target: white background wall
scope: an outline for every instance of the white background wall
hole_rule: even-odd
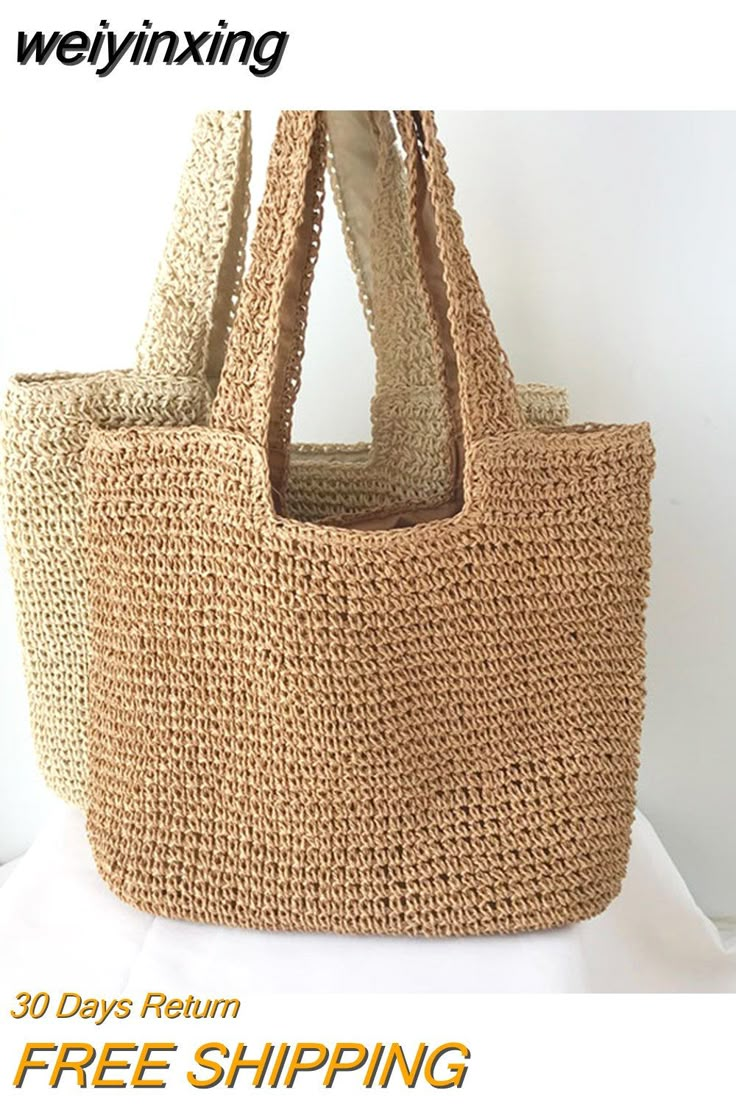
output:
[[[736,747],[733,716],[736,530],[734,499],[736,388],[736,115],[670,113],[438,113],[470,247],[518,378],[568,386],[574,418],[607,421],[651,420],[659,459],[654,492],[655,566],[649,620],[649,696],[639,798],[703,908],[713,916],[736,915]],[[0,373],[129,366],[187,147],[190,111],[158,100],[150,110],[92,103],[83,117],[16,106],[3,123],[0,193]],[[330,219],[315,284],[304,383],[296,411],[299,439],[353,439],[367,435],[372,358],[334,217]],[[26,847],[43,812],[43,792],[33,764],[7,571],[0,579],[0,762],[0,860]],[[260,188],[274,114],[265,110],[255,120],[255,187]]]

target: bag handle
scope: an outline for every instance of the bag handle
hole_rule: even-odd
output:
[[[183,171],[174,215],[138,347],[134,372],[143,377],[206,378],[211,395],[216,391],[243,278],[251,167],[251,120],[249,112],[206,111],[196,116],[188,160]],[[388,111],[327,112],[331,184],[376,359],[376,386],[371,419],[374,452],[390,458],[402,416],[395,403],[398,381],[396,304],[379,263],[378,279],[374,282],[373,257],[393,253],[392,281],[404,280],[400,297],[404,313],[413,315],[414,340],[425,346],[414,362],[420,369],[402,394],[403,424],[413,427],[422,421],[410,413],[423,388],[441,388],[441,379],[428,347],[428,318],[422,317],[417,272],[401,272],[399,259],[408,237],[407,198],[403,171]],[[404,432],[403,449],[421,455],[422,440]]]
[[[396,118],[406,153],[409,190],[411,195],[413,243],[446,357],[449,393],[457,392],[457,410],[465,444],[469,446],[497,433],[520,428],[524,424],[508,359],[499,341],[484,294],[465,242],[461,219],[454,205],[455,188],[448,171],[445,148],[439,140],[434,113],[430,111],[397,111]]]
[[[138,344],[135,374],[145,377],[185,377],[206,378],[213,393],[219,380],[227,341],[243,277],[246,234],[250,203],[251,147],[250,112],[210,111],[197,114],[193,130],[191,151],[183,171],[173,219],[154,284],[148,315]]]
[[[328,140],[328,167],[332,191],[351,267],[356,278],[360,302],[371,338],[374,330],[371,238],[373,229],[373,213],[379,167],[380,152],[375,136],[373,117],[379,113],[364,111],[325,111]]]
[[[376,360],[374,393],[371,403],[371,453],[375,464],[394,465],[400,457],[421,470],[453,468],[448,447],[450,416],[442,362],[433,339],[433,321],[411,245],[410,214],[407,181],[389,110],[363,111],[328,111],[323,113],[327,140],[327,164],[333,194]],[[278,494],[286,502],[290,454],[285,435]],[[282,415],[291,424],[294,396],[283,395]],[[293,368],[300,378],[303,342],[292,351]],[[299,306],[306,320],[311,278],[304,287]]]
[[[326,146],[323,113],[288,111],[281,114],[268,168],[267,182],[251,252],[251,264],[236,315],[212,419],[212,426],[245,433],[268,452],[271,480],[276,498],[282,493],[290,436],[291,412],[299,384],[299,359],[306,321],[305,290],[311,282],[319,244]],[[443,295],[446,302],[448,375],[450,397],[456,398],[466,449],[488,435],[521,426],[522,420],[508,364],[491,327],[487,307],[463,239],[461,222],[453,207],[453,191],[432,114],[399,112],[397,116],[406,149],[412,192],[412,222],[417,251],[438,314]],[[431,209],[433,226],[429,226],[424,207]],[[421,202],[425,192],[429,204]]]
[[[372,452],[379,465],[395,464],[400,456],[420,470],[451,468],[448,446],[450,420],[443,364],[433,337],[433,319],[412,246],[410,200],[407,180],[389,111],[325,112],[328,141],[328,166],[338,207],[350,212],[345,219],[344,234],[357,276],[376,359],[375,390],[371,406]]]
[[[243,433],[273,453],[279,452],[271,476],[275,491],[281,494],[290,430],[284,418],[291,404],[285,398],[288,388],[295,398],[299,375],[293,371],[293,353],[302,346],[306,312],[303,298],[316,258],[323,206],[326,135],[323,118],[316,112],[285,111],[280,114],[268,164],[266,184],[257,217],[256,229],[251,245],[250,264],[234,320],[220,384],[212,409],[211,426]]]

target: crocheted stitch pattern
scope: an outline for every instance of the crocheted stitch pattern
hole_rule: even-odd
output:
[[[217,379],[225,350],[213,346],[215,329],[223,345],[234,303],[222,304],[222,268],[237,274],[242,262],[228,246],[230,239],[243,238],[248,192],[233,188],[236,180],[248,185],[249,125],[243,112],[207,112],[198,117],[171,231],[168,236],[134,370],[79,374],[20,375],[11,379],[2,412],[2,494],[5,529],[29,699],[31,728],[38,762],[48,785],[66,800],[82,806],[86,801],[86,717],[88,632],[82,453],[93,426],[184,425],[205,421],[210,408],[210,387]]]
[[[340,183],[331,169],[345,236],[358,282],[360,296],[371,330],[377,365],[376,390],[372,405],[372,442],[363,446],[363,456],[346,458],[336,445],[317,469],[318,452],[305,446],[291,459],[286,497],[286,513],[301,520],[315,520],[343,513],[362,514],[408,500],[430,505],[444,501],[451,492],[455,473],[452,466],[451,431],[442,357],[433,342],[431,312],[426,296],[421,294],[422,279],[412,245],[409,200],[405,175],[387,112],[364,112],[354,125],[374,126],[376,153],[367,259],[363,266],[340,194]],[[524,415],[533,424],[565,424],[568,414],[565,390],[532,383],[517,388]]]
[[[595,915],[616,895],[625,871],[633,811],[644,680],[643,622],[649,563],[649,487],[653,451],[646,426],[566,431],[525,430],[489,440],[476,450],[473,500],[459,516],[409,529],[368,533],[301,524],[273,515],[262,453],[233,433],[197,430],[95,434],[89,452],[92,642],[90,839],[101,874],[122,899],[159,915],[258,928],[439,935],[516,931],[558,925]]]
[[[647,425],[534,429],[523,424],[511,376],[470,261],[431,113],[400,113],[413,211],[425,188],[432,204],[447,310],[435,333],[448,347],[448,382],[454,369],[453,419],[462,427],[462,502],[449,517],[403,528],[353,529],[284,517],[271,485],[288,443],[289,403],[298,386],[298,359],[291,355],[303,329],[303,299],[288,299],[303,277],[289,263],[311,264],[324,132],[317,112],[285,112],[280,120],[244,291],[209,429],[95,432],[88,448],[91,650],[89,835],[100,873],[123,899],[159,914],[260,928],[440,935],[522,930],[556,925],[596,914],[615,896],[626,868],[643,704],[645,607],[649,567],[649,493],[654,454]],[[412,223],[413,246],[432,247]]]
[[[47,784],[64,799],[81,806],[86,803],[87,764],[86,749],[88,638],[83,452],[93,426],[184,425],[206,422],[242,283],[245,228],[249,204],[250,127],[243,112],[208,112],[197,117],[192,146],[133,371],[72,374],[20,375],[11,380],[2,413],[2,492],[5,533],[16,598],[17,617],[29,697],[31,729],[38,761]],[[359,511],[365,502],[398,501],[407,483],[393,488],[388,475],[392,448],[408,468],[413,463],[420,497],[430,498],[446,475],[438,457],[433,471],[421,451],[427,434],[414,411],[401,446],[376,421],[383,462],[375,475],[373,448],[365,446],[370,475],[354,465],[341,472],[335,464],[345,449],[319,445],[325,465],[299,464],[314,450],[304,445],[292,467],[293,509],[298,516],[315,517],[328,513],[338,501],[349,512]],[[369,246],[377,253],[382,250],[380,228],[389,238],[395,225],[406,240],[406,218],[384,178],[378,177],[377,228]],[[541,420],[566,419],[565,391],[531,385],[521,397],[530,403],[530,418]],[[399,315],[380,316],[384,355],[379,362],[379,393],[392,394],[391,333],[401,328]],[[401,274],[399,294],[412,327],[428,324],[414,319],[409,275]],[[394,149],[385,144],[388,179],[399,187],[400,161]],[[439,383],[422,367],[424,387],[439,393]],[[401,426],[387,407],[386,426]],[[439,399],[429,398],[434,412]]]

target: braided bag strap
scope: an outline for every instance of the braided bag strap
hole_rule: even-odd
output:
[[[315,257],[319,239],[326,145],[324,125],[318,125],[316,112],[284,111],[280,115],[268,165],[266,186],[258,212],[256,228],[251,244],[250,263],[231,333],[220,385],[212,409],[212,426],[251,434],[257,442],[273,441],[275,450],[284,435],[279,423],[284,413],[284,399],[271,400],[277,373],[281,385],[287,388],[285,367],[292,362],[295,349],[303,342],[304,313],[298,310],[311,281],[304,282],[308,259]]]
[[[251,144],[250,112],[207,111],[196,116],[190,155],[183,171],[174,216],[155,281],[148,314],[138,346],[135,372],[142,377],[206,377],[213,390],[219,378],[227,338],[242,282],[246,233],[250,202]]]

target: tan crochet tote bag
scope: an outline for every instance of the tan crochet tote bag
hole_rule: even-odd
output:
[[[250,126],[247,112],[206,112],[196,119],[191,155],[183,173],[179,198],[133,371],[19,376],[11,381],[3,413],[3,490],[6,537],[15,586],[36,750],[47,783],[64,799],[84,805],[86,778],[86,679],[88,639],[81,455],[92,425],[187,424],[204,420],[217,383],[234,304],[241,285],[250,170]],[[441,386],[421,331],[429,326],[416,305],[418,274],[405,268],[373,289],[370,257],[407,240],[408,217],[391,188],[402,168],[391,137],[388,113],[331,113],[331,163],[334,188],[367,319],[379,352],[373,444],[357,446],[297,446],[292,479],[294,511],[308,518],[334,507],[336,493],[353,494],[355,510],[375,503],[377,494],[390,495],[391,449],[431,487],[444,477],[438,462],[428,467],[418,407],[433,407],[435,419],[445,416],[437,407]],[[390,300],[393,285],[408,313],[414,310],[418,343],[410,352],[419,402],[391,384],[397,366],[391,336],[397,317]],[[566,420],[565,391],[532,385],[522,392],[522,402],[533,420]],[[396,417],[390,403],[396,395]]]
[[[398,113],[407,153],[413,222],[457,427],[457,480],[452,500],[423,513],[415,500],[399,517],[372,518],[367,529],[297,521],[279,511],[304,320],[300,290],[313,261],[325,150],[324,119],[318,112],[286,112],[280,119],[246,282],[209,428],[95,430],[87,450],[91,631],[89,836],[100,873],[121,898],[156,914],[256,928],[440,935],[520,930],[561,924],[594,915],[617,893],[627,862],[643,701],[645,604],[649,569],[649,490],[654,454],[647,425],[542,428],[526,426],[464,240],[432,114]],[[424,217],[426,193],[435,223]]]

